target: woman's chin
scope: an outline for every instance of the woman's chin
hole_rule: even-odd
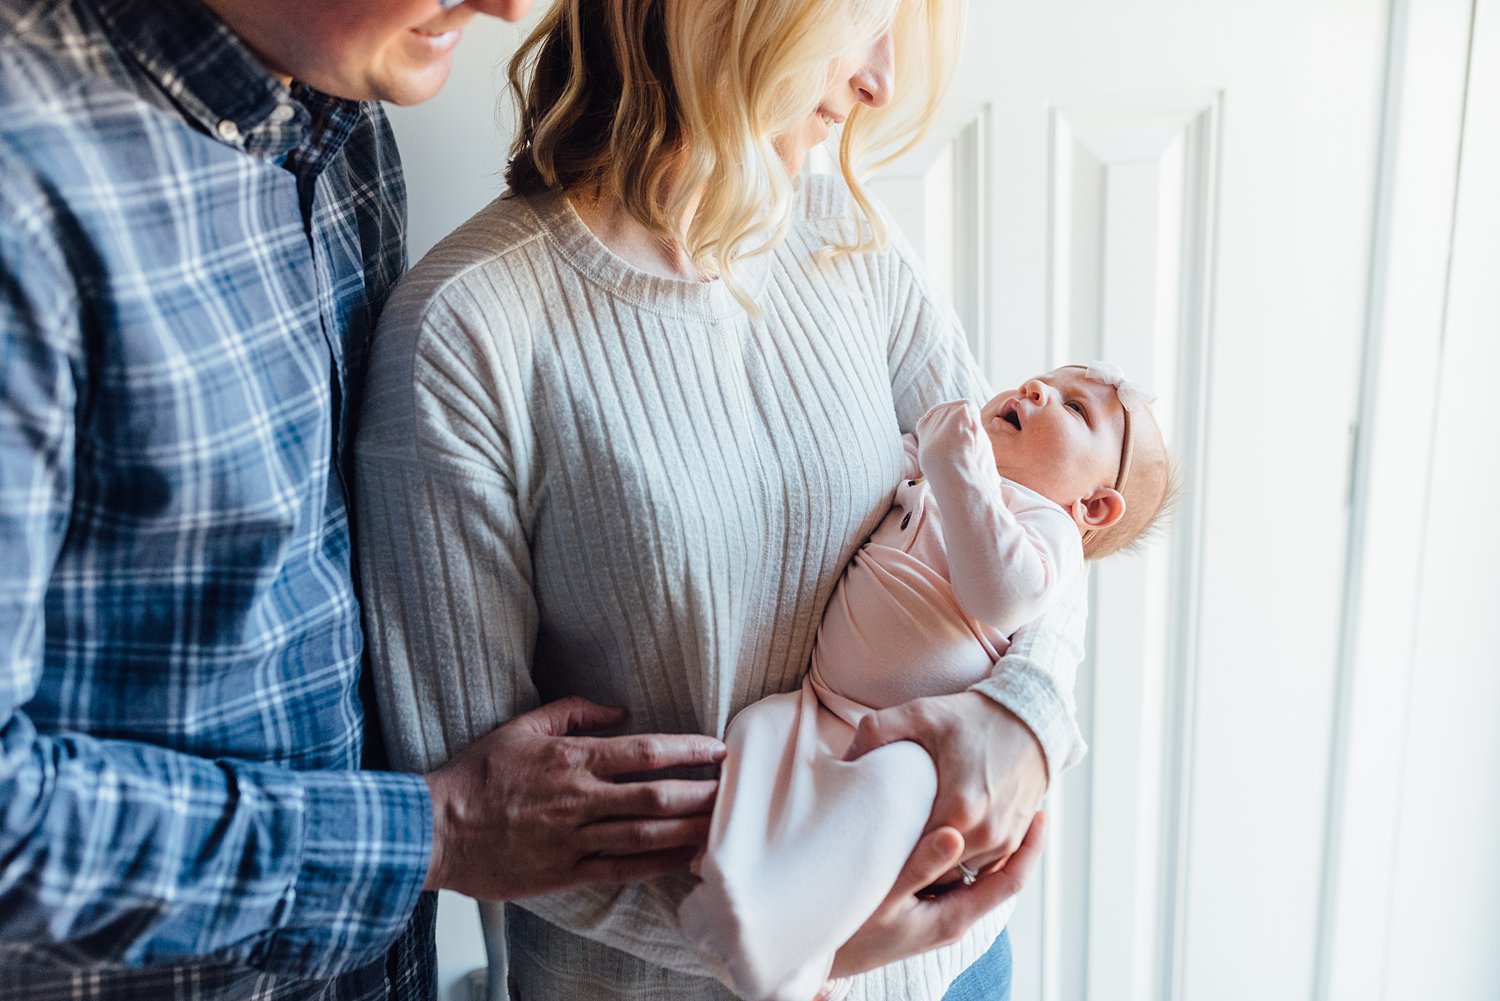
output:
[[[784,139],[774,140],[772,145],[787,171],[790,177],[795,177],[803,170],[809,150],[807,146]]]

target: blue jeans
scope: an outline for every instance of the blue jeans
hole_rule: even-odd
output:
[[[1007,928],[1000,935],[989,950],[959,975],[943,996],[942,1001],[1009,1001],[1011,993],[1012,957],[1009,937]]]

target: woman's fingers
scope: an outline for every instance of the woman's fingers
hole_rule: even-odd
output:
[[[852,761],[877,748],[901,740],[913,740],[931,751],[927,732],[923,727],[917,703],[907,703],[880,711],[866,714],[862,719],[851,742],[844,755],[844,761]]]
[[[606,738],[588,738],[587,755],[590,770],[602,779],[637,773],[647,773],[670,768],[709,765],[721,761],[727,751],[722,742],[704,735],[694,734],[643,734]]]
[[[934,945],[948,944],[956,940],[984,915],[1020,892],[1040,852],[1045,833],[1043,814],[1039,812],[1033,822],[1026,839],[1004,868],[984,876],[972,885],[956,887],[948,892],[920,904],[922,916],[930,929]]]
[[[1041,854],[1046,834],[1046,811],[1038,810],[1034,816],[1022,842],[1001,868],[985,875],[970,889],[984,893],[987,899],[994,899],[981,912],[987,911],[1020,891]]]
[[[957,886],[936,896],[918,898],[913,894],[949,874],[963,853],[962,839],[952,827],[941,827],[925,835],[909,859],[890,895],[855,935],[837,951],[831,977],[851,976],[954,941],[984,914],[1019,892],[1039,856],[1045,835],[1045,817],[1038,813],[1021,844],[1005,868],[981,877],[973,886]]]
[[[904,865],[890,893],[860,929],[837,951],[830,976],[837,978],[854,975],[931,949],[944,942],[950,929],[943,921],[961,918],[961,911],[935,907],[938,902],[919,899],[915,894],[950,872],[963,853],[963,839],[952,827],[940,827],[922,837]]]
[[[589,810],[594,818],[668,817],[689,816],[711,813],[719,784],[712,780],[659,780],[654,782],[602,783],[589,802]]]
[[[711,818],[704,816],[661,819],[607,820],[585,826],[579,830],[577,844],[585,856],[603,855],[629,855],[653,853],[672,849],[701,847],[706,841]]]
[[[962,836],[952,827],[942,827],[928,833],[919,841],[896,880],[887,899],[888,903],[912,897],[923,889],[936,883],[952,871],[962,856],[964,845]]]

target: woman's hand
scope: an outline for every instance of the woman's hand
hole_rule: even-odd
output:
[[[1026,834],[1004,867],[981,876],[973,885],[959,885],[937,895],[920,897],[916,894],[949,875],[965,852],[963,840],[953,828],[944,826],[923,835],[883,904],[836,954],[830,977],[848,977],[958,940],[977,919],[1020,891],[1040,852],[1045,839],[1045,814],[1037,811]]]
[[[726,752],[722,743],[706,736],[653,734],[604,738],[570,735],[578,730],[595,730],[620,723],[625,712],[572,696],[523,714],[494,730],[426,778],[433,797],[434,845],[426,889],[451,889],[484,900],[513,900],[589,883],[627,884],[686,866],[706,838],[718,782],[677,780],[616,782],[617,776],[719,762]]]
[[[962,860],[973,869],[1004,865],[1021,843],[1047,785],[1047,770],[1041,747],[1030,730],[1007,709],[976,691],[952,695],[921,698],[864,717],[844,758],[849,761],[877,747],[900,740],[912,740],[926,749],[937,767],[938,789],[928,826],[929,833],[942,826],[956,829],[967,846]]]

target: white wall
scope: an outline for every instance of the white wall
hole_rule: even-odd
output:
[[[1430,463],[1431,479],[1426,492],[1413,494],[1413,509],[1427,508],[1421,599],[1416,618],[1416,651],[1405,731],[1395,736],[1408,750],[1399,778],[1400,806],[1391,890],[1392,920],[1383,957],[1387,976],[1383,998],[1495,999],[1500,996],[1500,781],[1500,657],[1494,628],[1500,608],[1500,536],[1490,516],[1500,498],[1500,444],[1495,433],[1497,380],[1500,376],[1500,77],[1500,1],[1482,0],[1477,4],[1467,90],[1466,130],[1457,189],[1440,377],[1435,399],[1414,394],[1410,404],[1436,414],[1430,450],[1407,457],[1417,473]]]
[[[536,19],[536,14],[517,25],[482,16],[471,23],[455,55],[453,72],[444,90],[435,99],[414,108],[387,107],[403,157],[409,200],[409,245],[413,264],[437,241],[504,190],[503,174],[514,117],[509,100],[501,101],[508,58]]]

